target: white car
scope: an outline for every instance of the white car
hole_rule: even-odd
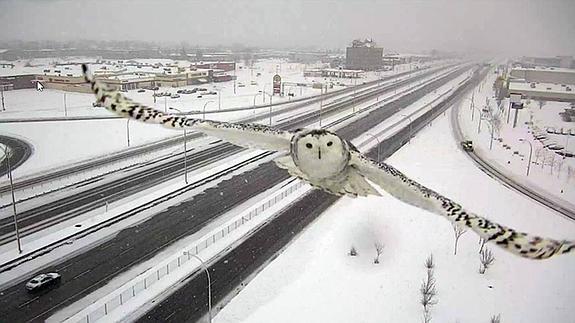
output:
[[[47,273],[41,274],[33,278],[25,284],[28,291],[35,291],[41,289],[58,284],[61,280],[61,275],[57,273],[51,272],[53,273]]]

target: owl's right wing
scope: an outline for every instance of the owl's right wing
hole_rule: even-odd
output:
[[[368,158],[358,152],[353,151],[350,163],[355,168],[366,178],[371,181],[396,198],[404,202],[442,216],[457,225],[469,227],[483,239],[493,242],[506,250],[520,256],[533,259],[544,259],[557,255],[575,251],[575,242],[566,240],[560,241],[540,237],[516,231],[464,210],[461,205],[445,197],[409,178],[393,167],[383,162],[379,163]]]
[[[277,129],[263,125],[257,124],[252,124],[232,123],[198,119],[166,114],[162,112],[133,101],[118,91],[108,89],[102,84],[93,78],[88,72],[87,65],[82,65],[85,79],[91,86],[92,91],[95,93],[97,103],[101,103],[105,108],[120,116],[136,120],[147,123],[154,123],[177,129],[190,128],[206,134],[212,136],[219,138],[242,147],[288,152],[290,149],[290,144],[294,133]]]

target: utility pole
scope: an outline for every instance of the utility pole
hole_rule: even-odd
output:
[[[66,95],[65,91],[63,97],[64,107],[65,117],[67,117],[67,104],[66,99]]]
[[[12,201],[13,211],[14,225],[16,234],[17,242],[18,253],[21,254],[22,252],[18,223],[16,205],[14,190],[13,183],[13,179],[11,169],[11,165],[10,158],[12,154],[9,150],[8,146],[4,146],[4,157],[7,161],[8,173],[10,184],[11,195]]]
[[[4,91],[4,85],[2,84],[0,84],[0,92],[2,108],[2,112],[3,111],[7,110],[5,108]]]

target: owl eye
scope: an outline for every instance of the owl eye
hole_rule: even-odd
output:
[[[311,143],[307,143],[306,146],[307,148],[311,149],[312,148],[312,144]]]
[[[330,140],[327,144],[328,147],[333,145],[333,142],[331,141]]]

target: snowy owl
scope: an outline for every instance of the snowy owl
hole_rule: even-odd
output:
[[[556,255],[575,251],[575,241],[560,241],[543,238],[516,231],[466,211],[457,203],[410,179],[398,170],[386,163],[373,161],[362,154],[350,143],[334,133],[324,129],[285,131],[258,124],[231,123],[197,119],[166,114],[133,101],[117,91],[107,89],[104,85],[97,81],[88,73],[87,66],[83,65],[84,76],[96,96],[96,102],[116,114],[148,123],[154,123],[177,129],[189,128],[243,147],[270,150],[284,153],[274,160],[279,167],[287,170],[290,174],[307,182],[315,187],[337,195],[357,196],[380,195],[371,183],[375,184],[388,193],[406,203],[445,217],[456,225],[469,227],[481,237],[519,256],[534,259],[544,259]]]

